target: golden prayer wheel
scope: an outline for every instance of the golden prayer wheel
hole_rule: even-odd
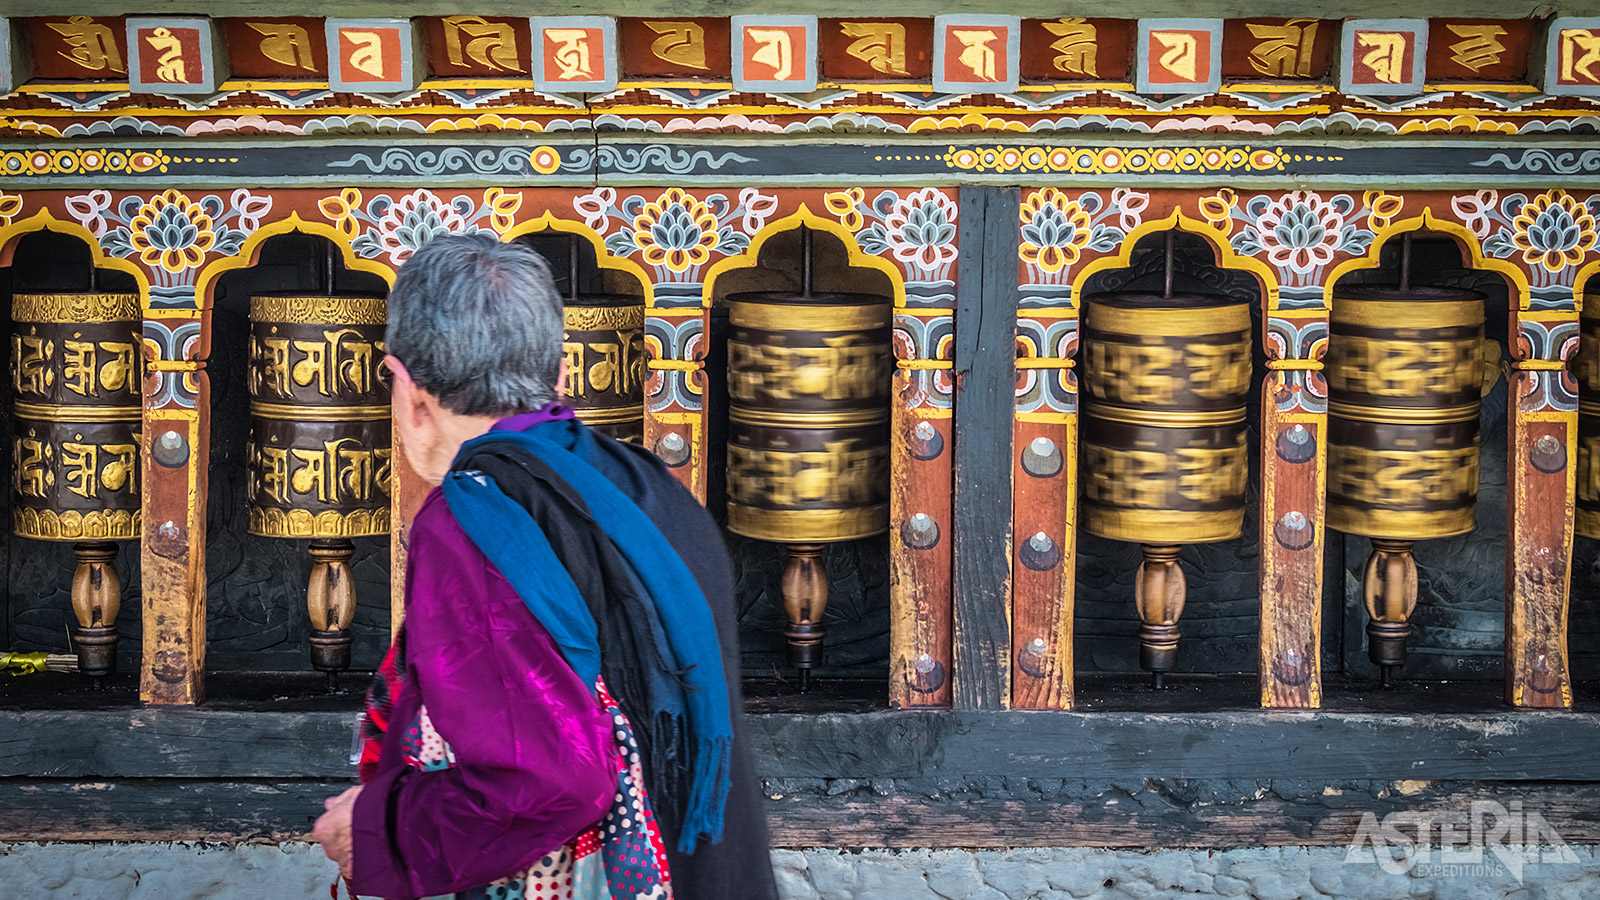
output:
[[[1369,613],[1369,656],[1387,679],[1394,668],[1403,664],[1417,592],[1417,569],[1411,553],[1414,540],[1457,536],[1472,531],[1479,474],[1479,409],[1482,381],[1483,295],[1469,291],[1424,287],[1420,288],[1363,288],[1337,291],[1331,308],[1329,344],[1324,366],[1329,388],[1327,521],[1330,528],[1372,538],[1374,549],[1365,569],[1364,594]]]
[[[1580,346],[1572,367],[1579,386],[1579,404],[1575,527],[1578,534],[1593,539],[1600,539],[1600,297],[1593,302],[1586,303],[1580,318]]]
[[[1123,293],[1088,297],[1084,306],[1082,343],[1084,361],[1080,384],[1084,482],[1081,515],[1083,529],[1100,537],[1141,543],[1143,560],[1136,578],[1135,599],[1140,616],[1141,666],[1159,677],[1174,667],[1186,583],[1178,563],[1178,545],[1229,540],[1242,534],[1248,469],[1245,422],[1251,371],[1251,324],[1248,306],[1221,296]]]
[[[114,670],[121,584],[113,563],[117,541],[140,537],[139,441],[142,410],[141,314],[138,294],[106,293],[13,294],[11,351],[14,397],[13,476],[13,533],[22,538],[73,542],[78,563],[70,597],[77,623],[71,630],[81,671],[99,677]]]
[[[790,659],[800,670],[803,691],[811,669],[820,661],[827,582],[820,555],[824,543],[864,538],[888,529],[888,473],[891,301],[885,297],[845,293],[812,293],[809,289],[809,232],[802,232],[807,285],[800,295],[757,293],[729,296],[728,371],[729,413],[728,462],[728,529],[738,535],[787,544],[789,559],[783,580]]]
[[[248,384],[251,401],[251,434],[247,452],[249,533],[262,537],[311,539],[310,552],[314,562],[307,597],[312,627],[310,639],[312,665],[335,681],[337,672],[349,668],[355,598],[349,563],[355,552],[351,538],[387,534],[390,526],[391,429],[388,388],[377,375],[384,352],[386,300],[376,296],[291,294],[252,296]]]
[[[578,418],[596,430],[621,440],[643,443],[643,400],[646,371],[643,301],[638,297],[626,295],[582,295],[569,299],[564,308],[563,350],[566,363],[565,399],[573,406]]]

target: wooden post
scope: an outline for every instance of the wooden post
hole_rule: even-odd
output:
[[[391,580],[390,605],[391,641],[399,631],[404,619],[405,582],[408,562],[408,542],[410,526],[431,489],[412,468],[403,450],[398,431],[391,421],[392,446],[390,495],[391,501],[390,560]]]
[[[1509,387],[1511,400],[1508,413],[1505,674],[1507,703],[1520,708],[1566,709],[1573,704],[1567,649],[1567,624],[1575,505],[1577,410],[1558,409],[1548,402],[1548,380],[1562,377],[1560,361],[1513,359]]]
[[[1304,396],[1307,384],[1321,382],[1320,361],[1306,359],[1271,359],[1261,398],[1260,587],[1260,630],[1258,672],[1261,706],[1271,708],[1318,708],[1321,704],[1321,607],[1326,529],[1324,519],[1327,467],[1325,402]]]
[[[1011,577],[1011,443],[1015,388],[1015,326],[1018,292],[1016,274],[1018,190],[1007,188],[963,188],[960,194],[961,268],[957,289],[955,434],[954,581],[954,703],[958,708],[997,709],[1010,703],[1011,637],[1009,602]]]
[[[206,584],[205,550],[209,435],[209,382],[202,362],[161,360],[150,363],[144,383],[145,403],[141,441],[143,509],[141,547],[143,654],[140,687],[141,701],[153,705],[196,705],[204,700]],[[179,379],[191,377],[198,387],[193,408],[174,400],[161,407],[154,405],[164,379]],[[182,463],[171,467],[160,464],[152,452],[154,442],[170,432],[178,435],[190,448]]]
[[[891,423],[890,468],[890,526],[891,616],[889,701],[892,708],[941,707],[951,704],[953,542],[950,536],[954,486],[951,409],[923,405],[912,407],[905,399],[914,395],[915,367],[933,360],[899,359],[895,376]]]
[[[1013,435],[1013,537],[1018,565],[1013,569],[1011,707],[1023,709],[1072,709],[1074,687],[1073,624],[1076,563],[1077,461],[1077,412],[1017,412]],[[1039,377],[1058,378],[1059,369],[1039,369]]]

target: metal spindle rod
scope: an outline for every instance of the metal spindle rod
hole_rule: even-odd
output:
[[[812,296],[813,284],[812,257],[812,234],[808,226],[802,223],[800,227],[802,266],[802,296],[808,299]]]
[[[579,245],[577,233],[570,233],[569,238],[569,297],[575,304],[579,295],[578,279],[579,275]]]
[[[336,265],[334,256],[335,252],[331,241],[324,241],[322,245],[324,265],[324,277],[326,293],[330,297],[334,296],[336,288],[335,283],[335,275]]]
[[[1410,287],[1412,240],[1412,233],[1408,232],[1403,235],[1401,253],[1399,291],[1408,291]]]
[[[1169,300],[1173,297],[1174,285],[1174,258],[1175,236],[1173,231],[1169,230],[1165,234],[1164,263],[1164,274],[1165,280],[1163,298]]]

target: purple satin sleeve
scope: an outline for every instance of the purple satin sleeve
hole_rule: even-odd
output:
[[[564,660],[554,642],[502,576],[462,532],[437,489],[427,499],[410,529],[406,632],[407,684],[397,699],[376,777],[366,785],[353,810],[353,889],[357,894],[403,900],[475,888],[521,870],[599,822],[615,794],[617,765],[608,716]],[[436,730],[455,752],[455,767],[426,773],[400,761],[399,743],[419,705],[425,705]]]

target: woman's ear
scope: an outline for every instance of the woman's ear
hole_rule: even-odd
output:
[[[404,364],[392,356],[386,356],[384,363],[391,373],[391,398],[392,414],[400,428],[414,430],[423,425],[430,415],[430,411],[427,407],[426,394],[417,388]]]

